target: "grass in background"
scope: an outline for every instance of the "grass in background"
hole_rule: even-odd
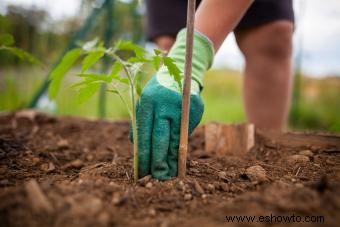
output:
[[[303,78],[301,86],[302,87],[300,105],[297,110],[295,107],[291,112],[290,119],[290,125],[292,129],[329,131],[340,132],[340,77],[317,79]],[[203,122],[216,121],[230,123],[244,122],[245,118],[242,96],[242,75],[238,72],[227,70],[212,70],[207,73],[205,77],[205,86],[203,90],[203,97],[205,104],[205,111],[203,117]],[[0,70],[0,111],[9,111],[25,107],[31,98],[34,92],[39,86],[46,73],[44,70],[30,67],[25,68],[10,68]],[[67,75],[64,85],[57,99],[56,104],[55,114],[60,115],[69,115],[94,118],[98,117],[98,107],[97,96],[93,97],[90,101],[84,104],[78,104],[76,100],[76,91],[68,87],[77,79],[75,75]],[[107,93],[107,116],[111,119],[128,119],[128,114],[119,99],[113,94]]]
[[[204,86],[202,95],[205,105],[205,109],[202,121],[204,122],[215,121],[230,123],[235,123],[244,122],[245,118],[243,102],[242,95],[242,78],[239,72],[226,70],[213,70],[207,72],[205,76]]]

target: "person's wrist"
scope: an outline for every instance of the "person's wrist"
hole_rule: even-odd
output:
[[[211,41],[203,34],[195,30],[194,35],[194,44],[192,60],[192,73],[191,94],[199,94],[203,86],[203,76],[206,70],[209,69],[212,63],[214,55],[213,45]],[[182,79],[184,75],[186,44],[186,29],[184,29],[179,32],[177,36],[176,41],[173,46],[169,52],[168,56],[175,60],[176,64],[181,71]],[[166,67],[163,65],[157,74],[157,79],[159,83],[165,87],[180,93],[180,89],[178,85],[170,75]]]
[[[192,57],[192,79],[196,80],[199,83],[200,87],[203,87],[203,77],[205,72],[211,67],[214,57],[214,53],[213,44],[209,38],[199,31],[195,30],[193,38],[194,38],[194,43]],[[175,42],[173,46],[169,52],[168,56],[174,59],[177,65],[183,73],[185,65],[186,45],[186,29],[182,29],[178,34]]]

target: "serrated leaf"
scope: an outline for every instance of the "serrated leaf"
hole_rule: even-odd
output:
[[[82,73],[85,72],[98,61],[104,56],[105,52],[104,50],[96,50],[98,51],[89,52],[89,53],[84,59],[82,62],[82,69],[81,71]]]
[[[118,61],[116,61],[113,65],[111,69],[111,71],[109,77],[113,79],[116,78],[114,79],[119,79],[119,74],[121,71],[123,67],[122,63],[121,63]]]
[[[50,75],[51,82],[50,84],[48,94],[49,92],[49,98],[51,99],[55,97],[56,97],[58,91],[60,86],[61,82],[65,75],[76,62],[80,57],[84,51],[80,48],[76,48],[72,50],[71,50],[65,54],[61,61],[54,69]]]
[[[130,57],[127,61],[130,63],[146,63],[150,62],[150,60],[144,57]]]
[[[159,56],[153,56],[152,58],[152,62],[154,66],[154,68],[158,71],[160,67],[162,62],[162,58]]]
[[[174,59],[173,59],[169,57],[164,57],[163,60],[164,64],[167,68],[170,75],[172,76],[179,86],[182,91],[182,81],[181,72],[180,70],[175,63]]]
[[[15,42],[15,41],[12,35],[11,35],[7,33],[5,34],[0,34],[0,45],[2,45],[9,46],[14,44]]]
[[[99,90],[100,84],[90,84],[84,87],[79,89],[77,98],[78,102],[78,103],[82,103],[86,101],[90,98]]]
[[[136,57],[140,58],[144,58],[146,51],[145,49],[135,44],[130,41],[119,41],[116,46],[117,49],[120,50],[124,50],[133,51],[135,53]]]
[[[162,54],[162,51],[158,49],[154,49],[155,56],[156,54],[157,56]]]
[[[88,51],[89,51],[95,47],[98,43],[98,38],[96,38],[92,40],[87,42],[82,46],[83,50]]]
[[[70,88],[74,88],[85,85],[90,83],[90,81],[83,80],[79,82],[77,82],[75,83],[70,86]]]
[[[0,50],[6,50],[20,58],[22,60],[27,61],[33,64],[37,64],[41,65],[42,63],[36,58],[34,56],[23,50],[15,47],[1,46],[0,45]]]
[[[90,78],[87,78],[79,82],[77,82],[71,85],[70,88],[74,88],[83,86],[91,84],[99,83],[103,83],[103,81],[95,80],[94,80]]]
[[[104,74],[87,73],[86,73],[82,73],[78,74],[79,76],[84,78],[86,80],[90,82],[99,81],[105,82],[106,83],[110,83],[112,80],[108,75]]]

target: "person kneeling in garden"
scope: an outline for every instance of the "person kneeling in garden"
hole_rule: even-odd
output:
[[[258,128],[276,130],[281,130],[285,128],[289,102],[291,82],[291,59],[293,24],[294,18],[292,6],[292,0],[202,0],[197,10],[195,24],[191,91],[189,133],[198,125],[202,117],[204,107],[200,94],[203,87],[203,74],[210,68],[215,54],[228,34],[234,30],[237,43],[245,58],[245,84],[244,92],[247,120]],[[139,178],[150,174],[160,180],[167,180],[177,175],[178,152],[180,133],[181,111],[181,92],[177,84],[169,75],[167,69],[163,66],[147,84],[144,88],[137,106]],[[148,37],[162,49],[168,51],[168,56],[174,59],[179,68],[184,72],[185,56],[185,43],[186,29],[179,30],[185,26],[186,0],[168,0],[164,1],[152,0],[147,0]]]

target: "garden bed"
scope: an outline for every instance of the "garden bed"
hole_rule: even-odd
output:
[[[128,139],[129,122],[117,122],[90,120],[73,117],[55,117],[30,111],[4,114],[0,117],[0,226],[190,226],[235,226],[242,225],[263,226],[269,224],[255,219],[255,223],[228,222],[226,216],[240,215],[271,216],[324,216],[324,223],[302,223],[307,226],[337,226],[340,220],[340,137],[335,135],[324,135],[312,133],[290,133],[283,135],[257,132],[255,146],[245,155],[233,155],[217,156],[204,151],[204,131],[202,127],[196,129],[190,140],[187,177],[184,181],[176,178],[162,183],[147,177],[137,183],[133,183],[132,162],[132,147]],[[282,221],[271,224],[282,225],[301,226],[299,222],[286,222]]]

